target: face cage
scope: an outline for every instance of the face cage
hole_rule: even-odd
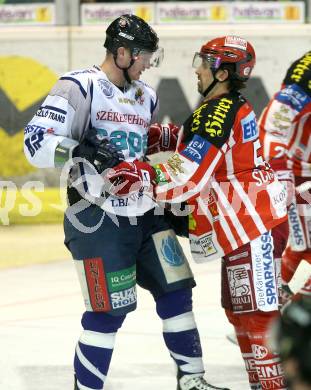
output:
[[[219,67],[221,63],[221,58],[219,57],[215,57],[214,55],[210,54],[205,54],[197,52],[194,55],[193,61],[192,63],[192,67],[196,69],[202,66],[205,68],[209,68],[213,70],[217,70]]]
[[[159,67],[161,64],[163,60],[164,56],[164,49],[161,47],[154,52],[149,51],[144,49],[133,49],[132,54],[133,59],[135,60],[142,59],[143,64],[147,67]]]

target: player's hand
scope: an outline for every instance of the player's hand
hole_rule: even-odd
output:
[[[91,129],[88,133],[82,142],[74,149],[73,153],[73,157],[79,157],[84,158],[90,162],[96,169],[98,173],[102,173],[105,169],[114,167],[124,160],[123,152],[117,150],[115,146],[108,141],[107,139],[99,140],[96,135],[96,130]]]
[[[152,154],[157,153],[161,151],[175,151],[177,143],[178,135],[180,128],[174,124],[170,123],[164,125],[157,123],[150,125],[148,133],[147,154]]]
[[[105,178],[108,182],[110,186],[108,192],[114,195],[119,196],[125,196],[139,191],[148,190],[153,186],[156,175],[154,169],[147,163],[136,160],[132,162],[128,162],[124,161],[108,171],[105,176]]]

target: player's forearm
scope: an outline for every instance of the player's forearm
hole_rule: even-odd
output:
[[[72,139],[66,137],[48,133],[48,129],[32,124],[26,127],[25,131],[24,150],[27,160],[34,166],[40,168],[51,168],[55,167],[58,168],[63,167],[68,160],[72,157],[72,151],[78,144],[78,142]]]
[[[60,168],[64,166],[68,160],[72,158],[72,152],[74,148],[78,145],[78,142],[71,139],[60,136],[50,136],[45,138],[41,141],[39,149],[36,149],[32,146],[28,147],[26,144],[27,140],[31,143],[31,139],[25,140],[25,144],[24,149],[27,160],[34,166],[38,168]]]

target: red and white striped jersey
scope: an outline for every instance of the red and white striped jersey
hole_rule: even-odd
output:
[[[284,187],[275,179],[273,171],[263,160],[261,147],[255,115],[251,106],[240,94],[232,92],[202,103],[184,123],[179,138],[179,144],[175,153],[167,162],[155,166],[157,174],[157,201],[176,203],[187,201],[192,211],[189,217],[189,235],[192,253],[195,260],[200,262],[224,256],[269,230],[286,219],[286,195]]]
[[[275,170],[280,170],[288,168],[292,168],[295,176],[311,176],[311,72],[311,50],[293,63],[288,70],[280,91],[275,94],[264,111],[259,121],[260,137],[264,150],[264,156],[267,161],[268,159]]]
[[[310,103],[308,108],[308,112],[301,116],[300,120],[296,122],[293,131],[292,136],[289,142],[288,147],[288,167],[292,169],[295,176],[306,177],[311,177],[311,97],[310,99]]]

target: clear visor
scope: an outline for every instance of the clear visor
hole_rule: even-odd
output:
[[[205,68],[216,69],[218,69],[221,63],[221,58],[219,57],[215,57],[214,55],[210,54],[204,54],[197,52],[194,55],[193,61],[192,63],[192,67],[198,69],[201,65]]]
[[[137,60],[140,59],[146,67],[159,67],[161,64],[163,60],[164,56],[164,49],[161,47],[154,52],[152,52],[142,49],[135,49],[133,53],[133,57]]]

